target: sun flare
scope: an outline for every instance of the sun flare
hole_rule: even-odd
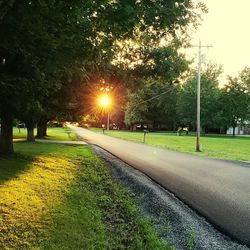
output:
[[[107,95],[103,95],[99,97],[98,102],[101,107],[106,108],[110,106],[111,104],[111,100],[109,96]]]

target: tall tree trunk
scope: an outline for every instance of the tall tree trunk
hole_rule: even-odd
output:
[[[13,115],[7,111],[3,111],[1,114],[1,124],[0,143],[0,154],[4,155],[8,155],[13,153],[14,152],[13,145]]]
[[[32,122],[28,122],[26,123],[27,131],[27,141],[31,142],[35,141],[34,130],[34,123]]]
[[[37,138],[40,138],[41,139],[45,137],[46,135],[47,137],[47,120],[42,119],[40,120],[39,121],[37,125]]]
[[[235,126],[233,126],[233,136],[235,136]]]

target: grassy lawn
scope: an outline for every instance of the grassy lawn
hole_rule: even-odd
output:
[[[94,132],[101,133],[103,133],[103,129],[101,128],[97,128],[91,127],[88,129]],[[106,133],[106,130],[105,131]]]
[[[52,144],[17,142],[15,146],[16,156],[9,158],[0,158],[0,249],[174,249],[165,243],[160,242],[157,235],[153,230],[150,221],[141,217],[133,199],[112,179],[109,169],[99,160],[88,146],[69,146],[58,144]]]
[[[203,152],[195,152],[196,137],[192,135],[186,136],[177,136],[173,133],[149,133],[146,137],[146,144],[152,145],[179,151],[186,152],[206,157],[224,159],[233,160],[250,161],[250,137],[243,137],[221,136],[202,136],[201,140],[202,148]],[[105,133],[110,136],[136,142],[143,142],[143,132],[134,132],[112,131]]]
[[[48,136],[47,136],[43,139],[54,140],[73,140],[77,140],[77,136],[76,135],[71,129],[67,128],[55,127],[57,128],[48,128],[47,132]],[[20,133],[19,131],[15,126],[13,129],[13,135],[14,139],[24,139],[26,138],[27,130],[23,128],[20,129]],[[35,130],[35,135],[36,133],[36,128]]]

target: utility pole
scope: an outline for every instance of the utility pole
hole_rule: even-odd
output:
[[[107,113],[107,132],[109,132],[110,122],[110,116],[109,112],[110,112],[108,108]]]
[[[196,150],[197,152],[201,152],[200,135],[200,127],[201,129],[200,122],[200,98],[201,80],[201,72],[202,56],[201,52],[202,48],[208,48],[206,49],[213,47],[210,45],[202,46],[201,41],[199,41],[199,45],[197,46],[191,46],[194,47],[198,47],[198,69],[197,86],[197,121],[196,138]]]

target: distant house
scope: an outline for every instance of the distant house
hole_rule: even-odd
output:
[[[240,126],[237,126],[235,129],[235,135],[250,135],[250,123],[248,123],[248,124]],[[227,134],[229,135],[233,135],[233,128],[231,127],[227,130]]]

